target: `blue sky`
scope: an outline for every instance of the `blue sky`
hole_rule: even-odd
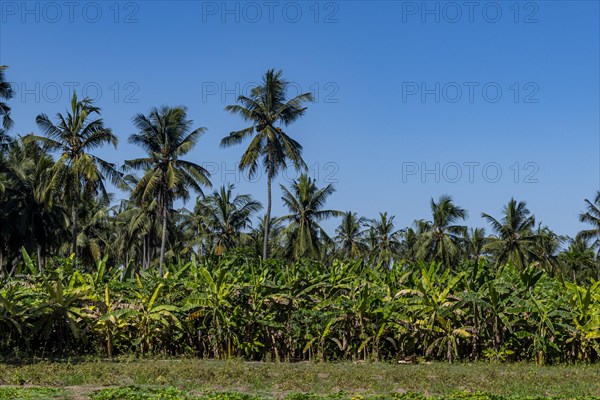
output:
[[[447,193],[470,212],[469,225],[482,226],[481,211],[496,215],[511,197],[526,201],[539,220],[559,232],[572,235],[584,227],[576,220],[585,199],[593,196],[600,186],[599,3],[595,1],[483,2],[439,2],[347,1],[203,2],[199,1],[77,2],[0,2],[0,65],[8,65],[7,78],[15,83],[18,95],[10,101],[15,122],[12,134],[36,132],[35,115],[65,112],[72,87],[98,100],[105,122],[120,138],[118,151],[106,147],[97,153],[115,163],[142,154],[127,142],[133,115],[159,105],[186,105],[196,126],[209,129],[189,158],[214,170],[213,185],[237,181],[237,188],[265,202],[266,180],[251,181],[233,171],[245,146],[219,149],[219,140],[230,131],[245,127],[244,122],[222,110],[271,68],[281,69],[292,84],[290,92],[313,91],[316,98],[305,117],[287,130],[304,145],[304,158],[321,185],[333,181],[337,191],[330,199],[329,207],[375,217],[380,210],[395,214],[398,227],[410,225],[414,219],[429,217],[429,199]],[[274,193],[274,215],[283,214],[278,186]],[[296,174],[292,171],[278,181],[285,183]],[[324,225],[332,232],[338,221],[329,221]]]

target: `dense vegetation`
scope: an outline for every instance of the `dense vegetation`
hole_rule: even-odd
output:
[[[446,359],[450,361],[471,359],[530,360],[540,363],[557,362],[595,361],[600,353],[600,284],[581,285],[560,280],[533,266],[518,270],[510,263],[497,270],[487,267],[484,262],[455,272],[438,263],[422,264],[396,264],[391,268],[377,267],[360,260],[327,264],[311,261],[296,262],[272,261],[263,262],[241,256],[221,257],[170,265],[163,277],[154,270],[134,272],[132,268],[106,268],[106,261],[99,261],[96,272],[88,273],[75,269],[71,259],[40,272],[24,252],[25,269],[16,272],[19,277],[8,280],[0,291],[0,350],[7,355],[97,354],[107,356],[130,353],[201,356],[219,358],[242,357],[249,360],[395,360]]]
[[[132,118],[136,133],[128,138],[147,155],[115,166],[93,154],[102,145],[117,145],[117,137],[103,124],[98,106],[73,94],[70,111],[53,119],[43,114],[35,118],[41,133],[12,137],[8,132],[12,125],[8,103],[14,92],[0,69],[0,103],[0,243],[0,350],[3,355],[140,354],[190,355],[221,358],[238,357],[255,360],[311,360],[436,358],[450,361],[482,358],[547,362],[595,361],[600,355],[600,256],[600,191],[592,201],[586,200],[580,219],[591,226],[573,238],[563,237],[537,221],[524,202],[511,199],[498,216],[482,213],[493,234],[463,225],[468,213],[447,195],[431,201],[431,216],[403,229],[394,226],[394,216],[383,213],[373,220],[327,208],[326,201],[334,192],[333,185],[322,186],[304,174],[281,192],[288,215],[271,217],[271,182],[289,165],[303,171],[302,146],[286,132],[289,125],[305,114],[311,94],[286,99],[286,82],[280,72],[267,71],[261,84],[226,109],[246,121],[249,126],[223,137],[223,147],[250,141],[241,159],[240,168],[252,176],[263,168],[267,177],[267,214],[254,226],[262,205],[247,194],[236,194],[232,184],[204,194],[211,185],[209,172],[193,160],[193,150],[206,128],[195,128],[184,107],[160,107]],[[324,219],[342,217],[334,236],[329,236],[319,225]],[[197,193],[193,209],[174,209],[176,202]],[[129,196],[117,203],[107,189],[108,182]]]

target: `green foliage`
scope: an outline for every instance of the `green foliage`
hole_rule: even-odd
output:
[[[425,359],[455,361],[483,358],[491,361],[528,360],[540,363],[597,361],[600,355],[600,283],[578,284],[555,278],[533,265],[521,271],[509,264],[497,270],[484,265],[453,271],[438,263],[394,264],[391,268],[375,267],[360,260],[325,263],[303,260],[293,263],[272,260],[267,262],[241,255],[169,265],[164,275],[144,271],[129,277],[120,273],[121,269],[100,261],[95,273],[73,270],[68,259],[57,268],[10,278],[0,289],[0,350],[3,355],[56,355],[97,354],[110,357],[120,354],[187,355],[226,359],[236,357],[252,360],[403,360]]]
[[[96,400],[144,400],[148,399],[173,400],[186,400],[196,398],[180,390],[171,387],[163,388],[141,388],[132,386],[130,387],[103,389],[95,392],[91,395],[91,399]]]
[[[64,391],[58,389],[52,388],[40,388],[34,387],[28,388],[6,387],[0,387],[0,400],[24,399],[39,400],[53,399],[58,398],[64,394]]]

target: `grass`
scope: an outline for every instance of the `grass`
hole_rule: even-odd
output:
[[[28,399],[32,400],[53,399],[65,398],[67,394],[65,391],[53,388],[31,387],[27,388],[5,387],[0,387],[0,400],[17,399]]]
[[[115,397],[102,397],[102,393],[109,396],[110,392],[95,393],[94,399],[194,398],[197,394],[209,391],[234,392],[256,396],[282,398],[294,393],[311,393],[319,395],[329,395],[338,393],[340,397],[358,396],[363,397],[382,396],[389,399],[391,394],[417,393],[429,396],[448,396],[456,392],[469,393],[483,392],[506,396],[576,397],[587,396],[600,396],[600,367],[592,365],[538,367],[530,364],[448,364],[442,363],[407,365],[380,363],[297,363],[293,364],[189,359],[169,360],[123,360],[105,361],[6,363],[0,364],[0,384],[66,388],[68,394],[48,393],[43,397],[36,396],[34,388],[30,397],[6,397],[0,391],[0,400],[11,398],[87,398],[95,391],[108,387],[113,391],[124,390]],[[152,397],[152,390],[180,390],[179,397],[173,393]],[[126,388],[132,385],[144,387],[149,397],[135,397],[140,388]],[[310,400],[310,396],[302,395],[298,400]]]

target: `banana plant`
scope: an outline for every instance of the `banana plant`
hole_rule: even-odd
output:
[[[37,298],[30,298],[34,305],[31,319],[36,320],[34,329],[42,334],[45,344],[54,343],[61,349],[68,343],[67,335],[69,331],[74,340],[87,344],[87,334],[88,326],[91,316],[85,307],[90,298],[90,288],[87,284],[81,285],[78,279],[73,274],[65,286],[63,282],[62,273],[59,272],[59,276],[55,278],[44,278],[40,290],[36,295]]]
[[[106,351],[109,358],[113,358],[113,351],[115,343],[126,342],[130,337],[130,332],[132,324],[132,317],[136,316],[136,311],[131,308],[121,308],[111,300],[109,287],[105,285],[104,292],[104,303],[103,301],[104,314],[99,317],[96,322],[95,327],[96,332],[106,340]]]
[[[592,349],[599,355],[600,353],[600,303],[600,281],[593,281],[587,289],[574,283],[564,283],[568,291],[570,309],[572,314],[571,337],[566,341],[573,345],[578,356],[586,362],[591,362]]]
[[[452,276],[448,268],[440,274],[441,264],[431,263],[428,269],[422,266],[420,276],[413,275],[412,288],[402,289],[396,296],[409,296],[407,302],[407,310],[412,319],[415,329],[419,332],[426,355],[430,356],[433,354],[440,355],[445,353],[446,359],[451,362],[458,357],[459,340],[470,337],[470,328],[464,325],[463,311],[459,308],[461,299],[454,293],[454,289],[461,283],[465,276],[464,271]]]
[[[144,290],[139,275],[136,278],[139,290],[136,294],[138,298],[138,302],[130,314],[123,313],[120,317],[130,319],[137,336],[133,343],[139,350],[143,354],[153,351],[155,343],[164,345],[179,337],[183,328],[181,322],[175,314],[180,310],[177,306],[157,302],[164,286],[164,282],[159,282],[151,291],[149,296]]]

